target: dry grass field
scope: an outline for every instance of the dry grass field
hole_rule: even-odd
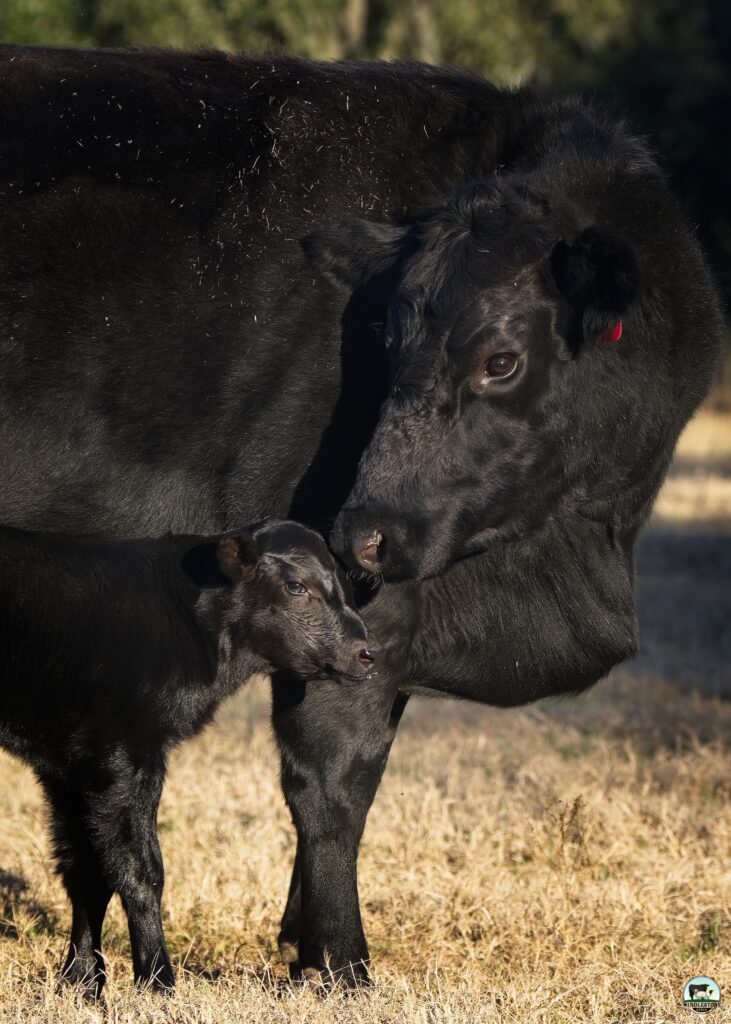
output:
[[[122,911],[115,904],[105,932],[110,978],[103,1006],[91,1007],[56,989],[55,974],[63,955],[70,912],[50,868],[42,802],[29,770],[8,757],[0,756],[0,1024],[99,1022],[378,1024],[403,1021],[421,1024],[596,1024],[687,1021],[681,1001],[682,984],[696,973],[715,977],[727,999],[709,1020],[731,1020],[731,704],[717,695],[731,696],[731,417],[705,412],[688,430],[638,561],[640,609],[645,628],[642,655],[582,698],[505,712],[437,700],[411,702],[366,831],[361,862],[361,895],[376,985],[364,995],[322,997],[287,983],[273,945],[293,854],[293,836],[277,783],[277,759],[269,728],[265,682],[253,684],[223,710],[213,728],[174,755],[159,821],[167,868],[166,929],[180,979],[176,996],[161,1000],[133,990]]]

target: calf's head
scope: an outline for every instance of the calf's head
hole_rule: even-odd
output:
[[[380,648],[368,639],[364,622],[351,606],[348,583],[319,534],[297,523],[284,521],[269,521],[248,529],[225,534],[218,543],[217,558],[219,567],[229,582],[226,606],[226,623],[231,642],[253,649],[274,669],[286,669],[305,679],[331,675],[362,679],[376,670],[382,656]]]
[[[638,300],[642,282],[634,240],[601,226],[564,199],[558,202],[523,183],[472,186],[420,221],[401,227],[345,219],[304,238],[305,255],[332,279],[381,305],[383,329],[373,340],[385,344],[389,365],[389,386],[374,435],[362,457],[354,487],[335,524],[330,540],[335,551],[352,565],[388,578],[419,578],[434,574],[451,562],[501,540],[521,536],[567,506],[612,519],[612,503],[633,476],[649,475],[662,445],[672,449],[672,426],[658,430],[647,410],[662,393],[662,362],[653,372],[647,320]]]

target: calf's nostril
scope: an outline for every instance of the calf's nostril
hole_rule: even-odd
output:
[[[358,657],[361,662],[366,665],[370,665],[374,664],[375,660],[375,656],[372,652],[367,649],[363,649],[359,652]]]

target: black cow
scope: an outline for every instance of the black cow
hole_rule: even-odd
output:
[[[215,532],[260,515],[286,515],[329,530],[337,549],[386,584],[365,591],[363,615],[376,635],[391,642],[386,671],[355,694],[330,680],[311,686],[275,678],[273,720],[281,751],[283,785],[298,833],[298,852],[280,939],[288,957],[313,970],[325,963],[355,979],[366,978],[368,953],[358,908],[356,862],[360,838],[407,695],[420,688],[506,706],[585,688],[636,649],[631,550],[666,470],[678,433],[708,388],[719,343],[719,310],[706,263],[648,147],[620,124],[577,100],[547,98],[528,89],[500,90],[473,74],[415,64],[319,63],[280,57],[7,48],[0,50],[0,410],[0,521],[38,528],[112,533]]]
[[[690,999],[702,998],[701,999],[713,1000],[715,996],[715,991],[712,985],[706,983],[704,984],[689,985],[689,995]]]
[[[119,892],[128,918],[135,978],[163,990],[173,985],[173,972],[165,946],[160,911],[164,870],[155,826],[168,749],[204,728],[221,702],[254,673],[279,668],[305,679],[330,676],[363,681],[380,658],[358,614],[349,606],[345,582],[320,535],[295,523],[271,522],[218,537],[167,536],[163,538],[123,541],[40,534],[0,527],[0,745],[32,765],[51,807],[55,858],[73,909],[71,943],[62,977],[83,983],[90,994],[97,995],[105,980],[100,931],[111,894]]]

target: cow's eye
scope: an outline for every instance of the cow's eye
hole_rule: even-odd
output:
[[[287,580],[285,586],[289,593],[298,596],[303,596],[308,593],[307,588],[300,580]]]
[[[486,362],[485,367],[485,376],[491,378],[506,378],[512,376],[516,371],[518,364],[518,357],[515,353],[507,352],[499,352],[490,356]]]

